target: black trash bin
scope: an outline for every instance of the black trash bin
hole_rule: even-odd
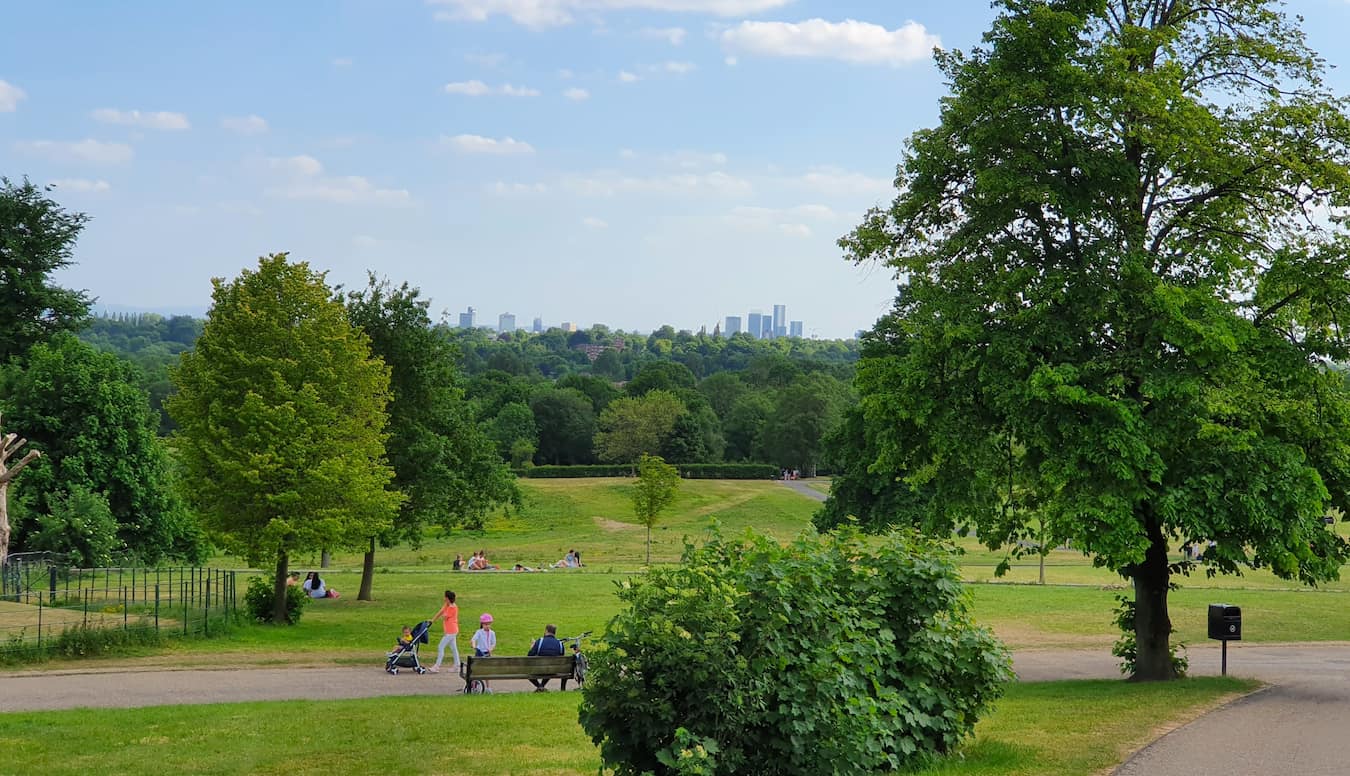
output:
[[[1210,604],[1208,610],[1208,638],[1223,641],[1230,641],[1241,640],[1242,626],[1241,607],[1224,604]]]

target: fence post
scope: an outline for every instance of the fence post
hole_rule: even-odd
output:
[[[89,599],[92,589],[84,591],[83,602],[83,627],[87,627],[88,613]]]
[[[49,565],[49,601],[54,604],[56,599],[57,581],[57,567],[54,565]]]
[[[154,603],[154,622],[156,634],[159,635],[159,616],[160,594],[160,586],[157,582],[154,589],[155,594]]]
[[[42,601],[39,599],[38,606],[38,634],[37,643],[40,651],[42,644],[42,620],[43,610]]]
[[[204,635],[209,637],[210,596],[211,594],[211,577],[206,575],[204,584],[205,586],[203,599],[204,615]]]
[[[124,617],[123,627],[124,633],[128,631],[128,610],[129,608],[127,595],[128,593],[127,588],[123,587],[122,590],[122,606]]]
[[[185,637],[188,633],[188,612],[187,589],[187,584],[185,580],[182,580],[181,583],[183,588],[181,597],[183,608],[183,633]]]

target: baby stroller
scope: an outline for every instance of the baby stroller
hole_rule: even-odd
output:
[[[405,668],[413,668],[417,674],[424,674],[429,671],[421,665],[418,656],[418,645],[429,643],[428,631],[431,625],[431,621],[422,621],[411,631],[412,641],[405,646],[398,646],[388,654],[385,669],[390,675],[397,675],[400,667]]]

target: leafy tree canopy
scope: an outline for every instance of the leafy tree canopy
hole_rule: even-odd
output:
[[[1322,84],[1323,64],[1275,2],[1222,0],[1205,4],[1140,0],[1005,0],[982,48],[936,55],[951,88],[937,127],[914,134],[899,167],[895,202],[873,212],[841,243],[853,260],[888,263],[903,280],[893,313],[870,335],[878,350],[860,363],[857,383],[864,415],[879,452],[876,469],[904,478],[924,495],[923,509],[949,523],[975,525],[990,544],[1010,543],[1044,520],[1049,541],[1067,540],[1134,582],[1138,679],[1171,678],[1167,593],[1175,573],[1190,571],[1189,562],[1168,559],[1173,546],[1215,541],[1201,561],[1210,573],[1262,567],[1309,583],[1335,577],[1348,548],[1321,520],[1328,507],[1350,508],[1350,406],[1340,380],[1324,366],[1350,358],[1340,321],[1350,321],[1350,255],[1343,232],[1318,217],[1320,210],[1350,206],[1350,127],[1342,103]]]

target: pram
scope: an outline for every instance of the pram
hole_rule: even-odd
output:
[[[418,645],[429,643],[428,631],[431,625],[431,621],[421,621],[411,632],[412,639],[411,643],[397,647],[388,654],[385,669],[390,675],[397,675],[400,667],[405,668],[413,668],[417,674],[424,674],[429,671],[421,665],[418,656]]]

